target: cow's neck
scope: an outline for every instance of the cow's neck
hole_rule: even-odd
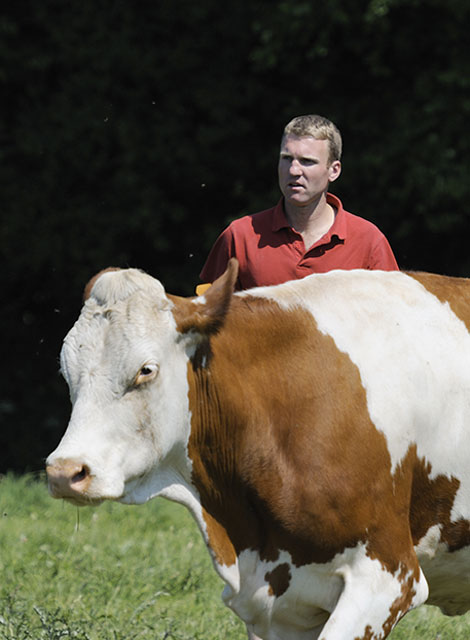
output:
[[[311,353],[318,353],[321,361],[337,355],[337,349],[331,338],[311,331],[311,318],[307,312],[299,309],[284,311],[274,302],[247,296],[234,299],[225,325],[189,363],[189,407],[191,415],[191,434],[188,448],[192,466],[192,483],[199,495],[208,542],[219,564],[230,566],[245,550],[256,550],[262,561],[276,561],[281,550],[286,550],[297,565],[330,561],[342,547],[354,545],[358,538],[349,525],[340,531],[332,544],[324,537],[323,528],[332,525],[323,523],[321,505],[323,497],[321,492],[302,482],[300,466],[304,473],[310,469],[312,444],[311,419],[312,390],[320,398],[329,382],[312,370]],[[343,362],[345,375],[359,375],[346,355]],[[331,422],[327,420],[318,426],[318,439]],[[306,513],[302,506],[303,502],[311,504],[315,493],[314,508]],[[302,377],[308,381],[308,390],[297,381]],[[317,546],[311,543],[314,530],[318,536]],[[306,535],[293,534],[295,527]],[[297,377],[290,375],[295,369]]]
[[[190,404],[192,415],[191,437],[189,443],[189,454],[193,464],[192,481],[200,496],[208,542],[218,564],[229,566],[235,562],[236,558],[243,549],[258,546],[257,533],[258,526],[255,513],[250,503],[250,496],[239,470],[239,437],[245,426],[243,422],[243,416],[230,410],[226,402],[221,400],[220,391],[214,381],[215,371],[201,366],[190,372]]]

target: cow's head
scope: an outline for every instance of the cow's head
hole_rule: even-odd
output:
[[[58,447],[47,459],[47,469],[50,491],[54,497],[68,499],[78,504],[92,504],[108,499],[130,502],[143,502],[171,487],[190,483],[191,467],[187,454],[187,447],[190,431],[190,416],[188,400],[188,362],[201,340],[219,329],[227,312],[239,266],[233,259],[222,277],[200,298],[184,299],[166,295],[162,285],[150,276],[136,269],[106,271],[95,277],[85,293],[86,298],[80,317],[65,339],[61,354],[61,370],[69,386],[72,408],[70,423]]]

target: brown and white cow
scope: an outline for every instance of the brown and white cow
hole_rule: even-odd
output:
[[[246,623],[250,634],[268,640],[383,640],[406,611],[427,601],[454,615],[468,610],[470,598],[470,280],[401,272],[335,271],[283,284],[232,294],[238,265],[232,260],[226,273],[202,297],[186,299],[167,295],[159,281],[135,269],[105,273],[96,280],[80,317],[64,341],[60,366],[70,388],[73,411],[65,436],[47,461],[51,495],[91,506],[105,499],[138,504],[160,495],[185,505],[196,519],[218,572],[226,584],[222,598]]]

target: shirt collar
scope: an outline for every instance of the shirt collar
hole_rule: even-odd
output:
[[[281,198],[278,203],[275,207],[273,211],[271,220],[272,226],[272,231],[276,232],[284,228],[290,228],[290,225],[285,214],[283,204],[283,198]]]
[[[341,240],[345,240],[347,233],[347,223],[346,214],[341,201],[338,197],[330,193],[327,193],[327,203],[334,207],[336,213],[334,222],[332,226],[324,237],[322,242],[329,242],[335,236]]]

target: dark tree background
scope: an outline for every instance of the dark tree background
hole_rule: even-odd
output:
[[[1,307],[0,470],[38,470],[64,430],[69,412],[67,390],[58,373],[58,355],[62,339],[80,311],[83,286],[93,274],[105,266],[139,266],[159,278],[171,293],[191,295],[207,252],[220,231],[232,218],[273,205],[278,199],[276,168],[282,126],[294,115],[317,112],[333,119],[342,131],[345,145],[342,177],[333,187],[348,209],[374,221],[387,234],[402,268],[469,276],[469,133],[470,99],[469,2],[460,0],[239,0],[226,3],[219,0],[75,0],[23,0],[0,9],[1,157]]]

